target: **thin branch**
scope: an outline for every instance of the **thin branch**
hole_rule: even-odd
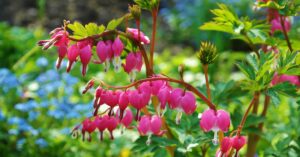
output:
[[[288,47],[292,54],[293,50],[293,49],[290,41],[288,36],[286,28],[284,23],[285,23],[284,19],[285,20],[284,18],[286,18],[281,15],[280,16],[280,21],[283,31],[284,36],[287,43]]]
[[[190,84],[185,82],[181,80],[173,79],[175,78],[163,77],[151,77],[153,78],[148,78],[142,79],[125,86],[113,86],[109,85],[104,82],[100,80],[98,80],[102,85],[108,87],[106,88],[119,89],[127,89],[131,87],[135,86],[144,82],[151,81],[161,80],[165,81],[172,82],[180,84],[184,86],[189,90],[195,94],[205,102],[211,109],[216,110],[216,106],[206,97],[198,90]]]
[[[211,95],[209,83],[208,74],[208,65],[206,64],[207,65],[203,65],[203,68],[205,77],[206,85],[206,89],[207,95],[209,100],[211,100]]]
[[[244,114],[244,115],[238,128],[237,135],[238,136],[240,136],[240,132],[241,132],[243,128],[249,113],[251,109],[256,102],[257,100],[258,102],[258,96],[259,96],[258,92],[255,92],[254,95],[253,100],[252,98],[251,102],[246,111]]]
[[[153,9],[151,13],[152,13],[153,24],[152,25],[152,37],[151,41],[150,54],[150,65],[152,68],[154,63],[153,62],[154,52],[155,46],[156,28],[157,22],[158,8],[159,8],[157,5],[157,7]]]

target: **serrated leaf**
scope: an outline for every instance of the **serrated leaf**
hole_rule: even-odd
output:
[[[288,82],[285,82],[277,84],[271,88],[269,88],[281,94],[285,94],[284,95],[295,97],[300,95],[297,94],[297,87]]]
[[[108,24],[106,29],[109,30],[113,30],[119,25],[120,25],[123,20],[123,17],[120,18],[111,20]]]
[[[255,80],[255,73],[253,67],[250,66],[245,64],[246,63],[241,62],[236,64],[241,71],[242,72],[243,72],[245,76],[251,80]]]
[[[86,30],[88,35],[89,36],[93,35],[98,34],[98,25],[94,23],[88,23],[90,24],[86,24],[85,27]]]
[[[268,89],[266,93],[269,97],[270,95],[271,101],[276,107],[280,104],[280,100],[279,96],[276,91],[272,89]]]
[[[258,5],[259,7],[263,7],[275,9],[280,10],[278,9],[283,9],[285,6],[285,4],[278,4],[277,2],[273,1],[268,1],[267,3],[263,2],[259,2]]]
[[[256,55],[247,55],[246,58],[247,62],[256,70],[254,71],[258,71],[258,67],[259,69],[258,65]]]

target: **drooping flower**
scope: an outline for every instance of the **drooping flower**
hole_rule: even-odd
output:
[[[148,104],[150,100],[150,95],[148,93],[137,90],[134,90],[130,92],[129,97],[129,101],[132,106],[137,109],[137,110],[136,118],[134,119],[138,120],[140,119],[139,114],[140,110]]]
[[[123,119],[123,115],[126,108],[128,107],[129,103],[129,95],[130,91],[125,91],[121,93],[119,97],[119,105],[120,113],[120,117],[121,121]]]
[[[278,18],[274,18],[271,22],[270,25],[271,23],[271,32],[274,33],[276,31],[283,31],[283,26],[282,28],[280,17],[276,17]],[[291,28],[291,24],[288,18],[286,17],[284,17],[284,28],[285,28],[287,32],[289,32]]]
[[[147,135],[150,130],[151,117],[149,116],[145,116],[147,115],[143,116],[142,116],[140,120],[137,128],[140,134],[141,135],[145,135],[143,136]]]
[[[214,144],[217,144],[218,140],[218,131],[220,131],[227,132],[230,126],[230,115],[226,111],[222,110],[215,111],[211,109],[205,110],[202,114],[200,122],[200,126],[205,132],[212,131],[214,132],[214,136],[213,140],[212,140]]]
[[[139,41],[143,43],[141,44],[149,44],[150,42],[149,38],[148,37],[144,35],[144,33],[140,31],[139,33],[139,30],[138,29],[132,28],[127,28],[126,31],[127,32],[135,39],[137,40],[141,40]],[[140,37],[139,35],[140,34]]]
[[[155,135],[160,136],[165,132],[161,130],[162,124],[162,122],[161,117],[160,117],[156,115],[155,115],[151,117],[151,122],[150,126],[151,132]]]
[[[132,122],[133,118],[133,115],[130,109],[126,109],[125,112],[125,113],[122,118],[122,120],[120,117],[120,123],[123,124],[124,127],[127,128],[129,127]]]
[[[70,72],[71,69],[73,64],[77,59],[77,58],[79,55],[80,54],[78,46],[75,44],[73,45],[72,45],[68,48],[68,52],[67,55],[68,59],[67,72]]]
[[[183,89],[177,88],[171,92],[171,94],[169,100],[169,105],[171,109],[175,109],[175,108],[179,111],[176,118],[176,123],[179,124],[181,118],[182,112],[185,112],[187,114],[191,114],[195,111],[196,107],[196,101],[195,97],[192,92],[181,90]]]
[[[82,123],[82,139],[84,142],[85,138],[85,133],[88,132],[88,141],[91,141],[91,136],[90,134],[95,130],[97,126],[95,125],[94,121],[91,121],[91,120],[87,118],[88,119],[85,119]]]
[[[110,116],[110,117],[106,115],[106,116],[103,117],[106,119],[106,124],[108,131],[109,129],[110,134],[110,138],[113,139],[114,139],[113,132],[114,128],[115,130],[118,124],[118,121],[116,117]]]
[[[151,134],[158,135],[156,136],[160,136],[165,132],[161,130],[162,125],[162,121],[160,116],[155,115],[151,117],[152,116],[143,115],[145,116],[142,116],[137,128],[141,136],[145,136]]]
[[[103,133],[106,128],[107,130],[107,116],[104,117],[106,118],[102,117],[96,116],[95,121],[94,119],[95,124],[97,127],[100,133],[100,139],[102,142],[103,138]]]
[[[108,114],[109,115],[111,115],[114,107],[117,106],[118,102],[119,104],[119,97],[121,93],[122,92],[118,90],[114,91],[109,90],[105,91],[102,91],[102,93],[100,97],[100,103],[99,105],[105,104],[109,106],[110,106],[110,110]]]
[[[161,80],[157,80],[155,81],[149,81],[141,83],[142,84],[138,87],[142,92],[146,92],[153,95],[157,95],[160,89],[165,83],[165,82]]]
[[[38,43],[39,46],[43,46],[42,50],[47,50],[49,48],[54,45],[54,46],[58,47],[63,46],[68,46],[69,41],[68,36],[69,35],[68,32],[64,31],[64,29],[60,27],[58,28],[56,28],[52,31],[50,33],[51,36],[49,40],[42,40],[38,42]]]
[[[288,75],[281,75],[275,74],[272,81],[272,84],[275,85],[279,83],[286,82],[291,82],[289,83],[293,84],[297,86],[300,86],[300,80],[298,76]]]
[[[170,87],[166,85],[162,86],[164,87],[161,87],[157,95],[157,97],[160,103],[158,107],[159,111],[162,111],[162,113],[164,112],[167,102],[169,102],[170,97],[171,93],[171,89],[172,91],[171,87]]]
[[[79,50],[81,63],[82,63],[82,75],[85,76],[87,70],[87,66],[91,59],[92,55],[92,50],[90,45],[87,45]]]
[[[236,154],[235,156],[237,157],[238,155],[239,150],[246,144],[246,137],[244,136],[234,136],[232,139],[232,147],[236,150]]]
[[[94,99],[93,107],[95,108],[97,105],[101,96],[102,90],[102,89],[99,85],[99,88],[98,86],[95,92]]]
[[[100,60],[100,62],[105,64],[105,72],[109,70],[108,69],[110,64],[110,57],[109,55],[111,54],[109,54],[111,50],[111,49],[110,45],[108,45],[103,41],[99,41],[97,44],[96,50],[98,57]]]
[[[124,48],[124,46],[122,42],[118,36],[114,41],[112,45],[113,55],[114,53],[113,59],[113,63],[115,71],[118,71],[121,65],[122,61],[121,62],[121,57],[120,57],[122,52]]]
[[[68,53],[68,49],[67,46],[59,46],[57,52],[58,50],[58,57],[56,63],[56,68],[59,69],[60,69],[60,68],[62,61],[67,54]]]
[[[227,137],[224,137],[221,142],[220,148],[221,149],[217,151],[216,156],[217,157],[228,157],[228,154],[232,146],[232,142],[231,138]]]
[[[142,71],[141,70],[143,63],[142,56],[141,52],[130,52],[127,56],[125,62],[125,64],[122,64],[123,67],[126,73],[127,72],[130,76],[130,81],[133,82],[136,76],[136,72]]]

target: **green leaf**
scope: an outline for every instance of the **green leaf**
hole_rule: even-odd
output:
[[[243,72],[246,77],[251,80],[255,80],[255,74],[254,70],[255,71],[252,66],[247,65],[243,62],[238,63],[236,64],[241,71],[242,72]]]
[[[118,26],[120,25],[124,18],[122,17],[120,18],[111,20],[108,24],[107,26],[107,30],[113,30]]]
[[[297,94],[297,87],[288,82],[285,82],[277,84],[276,85],[270,88],[271,89],[281,94],[288,96],[296,97],[300,95]]]
[[[73,31],[73,33],[72,37],[78,39],[84,38],[88,36],[88,33],[85,27],[80,23],[76,21],[72,24],[68,24],[68,28]]]
[[[257,116],[259,115],[250,114],[247,118],[246,122],[245,123],[245,127],[254,126],[259,124],[260,123],[264,122],[265,118],[266,117]]]
[[[270,95],[271,101],[276,107],[280,104],[280,100],[279,96],[276,91],[272,89],[268,89],[266,93],[269,97]]]
[[[278,9],[283,9],[285,6],[285,4],[278,4],[277,2],[273,1],[268,1],[267,3],[263,2],[259,2],[258,5],[258,7],[262,7],[275,9],[280,10]]]
[[[90,24],[86,24],[85,27],[85,28],[87,32],[88,36],[93,36],[91,35],[99,34],[99,28],[97,24],[93,23],[88,23]]]

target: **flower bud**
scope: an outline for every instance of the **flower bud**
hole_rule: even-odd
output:
[[[217,50],[215,45],[209,42],[201,42],[200,45],[200,49],[197,53],[197,56],[203,65],[205,65],[213,63],[217,56]]]
[[[140,6],[136,5],[131,5],[133,6],[129,6],[129,11],[135,20],[140,20],[141,13],[141,9]]]

